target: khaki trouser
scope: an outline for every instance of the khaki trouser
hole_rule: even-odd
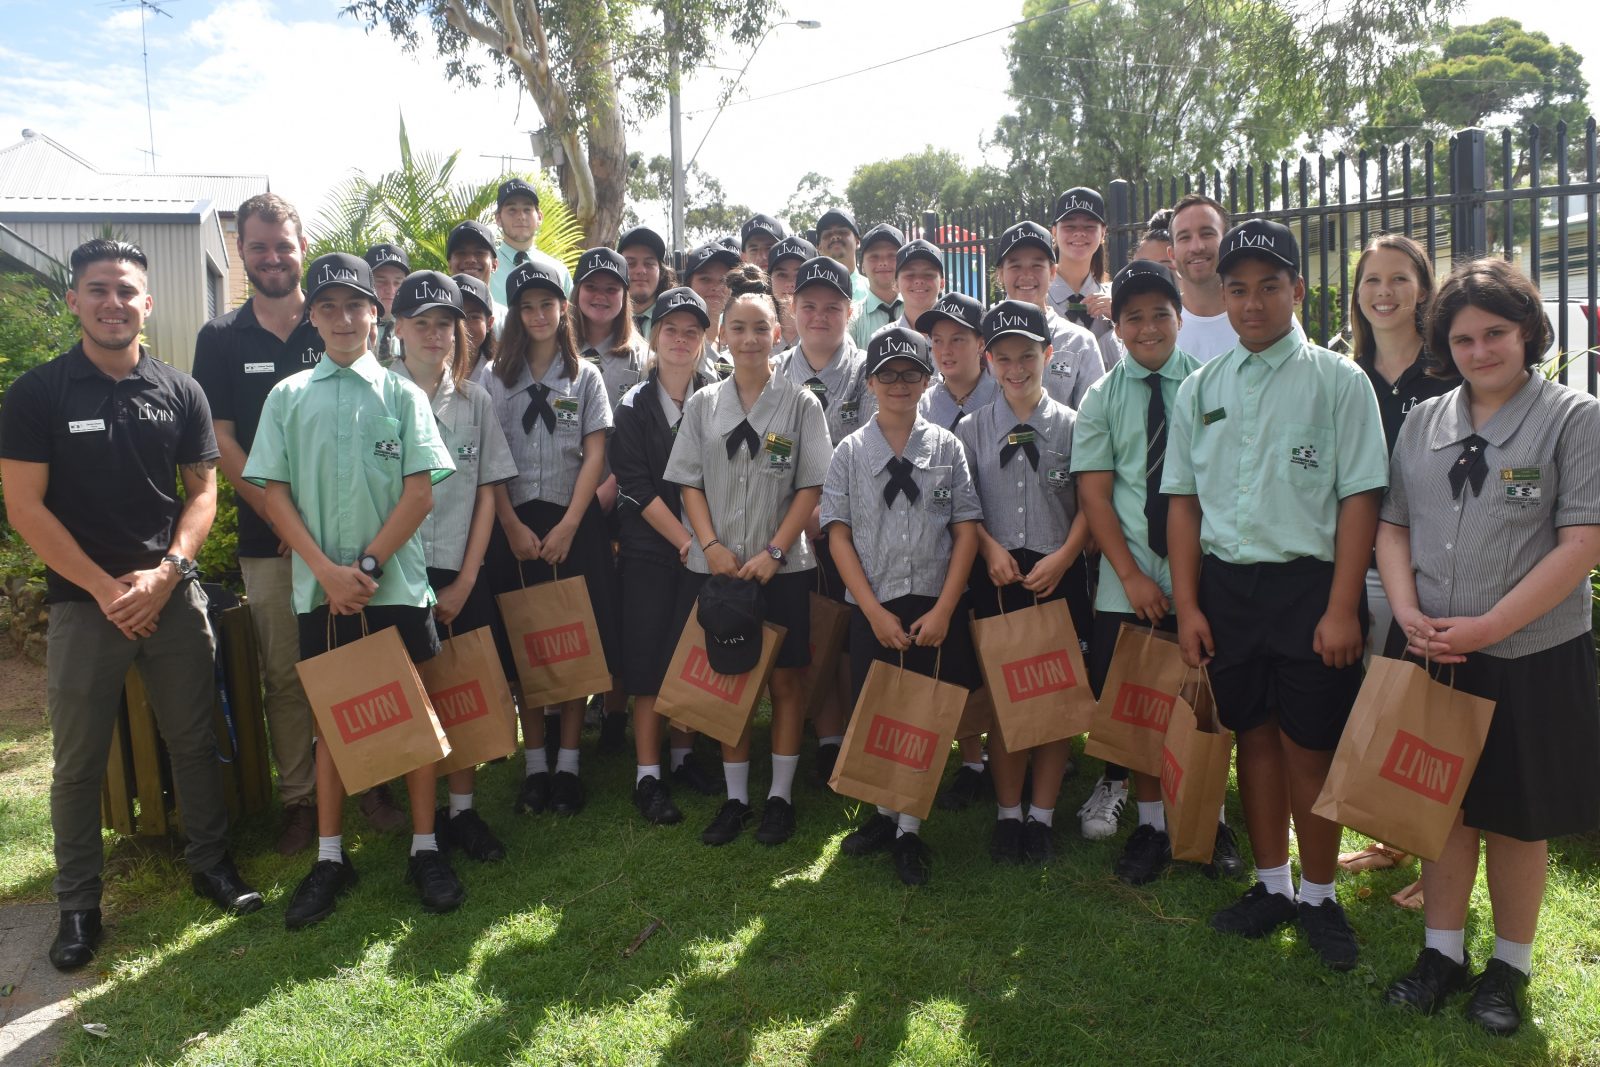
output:
[[[286,557],[239,558],[259,650],[265,689],[265,711],[274,761],[277,767],[280,799],[284,806],[312,803],[315,790],[315,768],[313,744],[313,715],[295,668],[299,658],[298,622],[292,606],[291,560]]]

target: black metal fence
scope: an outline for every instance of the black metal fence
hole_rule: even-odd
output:
[[[1135,183],[1117,178],[1104,187],[1108,212],[1108,269],[1115,271],[1138,245],[1150,216],[1190,192],[1206,193],[1224,204],[1235,222],[1252,217],[1270,218],[1288,225],[1299,240],[1306,293],[1300,319],[1314,341],[1337,346],[1345,325],[1355,260],[1370,238],[1383,233],[1405,233],[1425,246],[1442,275],[1453,262],[1494,254],[1515,262],[1541,287],[1554,326],[1560,379],[1597,391],[1596,351],[1600,351],[1600,257],[1597,252],[1600,163],[1595,119],[1589,119],[1576,138],[1564,123],[1551,132],[1536,127],[1493,134],[1476,128],[1459,131],[1444,142],[1410,144],[1197,173]],[[993,203],[969,209],[927,213],[910,227],[945,250],[947,286],[987,300],[993,293],[993,242],[1015,221],[1030,218],[1049,226],[1050,201]]]

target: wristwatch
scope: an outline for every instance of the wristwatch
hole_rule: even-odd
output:
[[[383,572],[377,557],[369,552],[358,558],[357,565],[361,572],[375,581],[381,579]]]
[[[162,562],[172,564],[178,572],[180,581],[187,580],[197,576],[197,566],[194,561],[177,554],[168,554],[163,557]]]
[[[787,563],[786,555],[783,550],[772,544],[768,544],[765,549],[768,555],[779,563],[781,567]]]

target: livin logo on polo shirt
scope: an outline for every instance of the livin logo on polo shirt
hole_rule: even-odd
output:
[[[1309,444],[1302,445],[1291,445],[1290,450],[1290,462],[1307,470],[1319,469],[1319,452],[1315,445]]]
[[[1540,467],[1502,468],[1500,474],[1503,487],[1503,496],[1510,503],[1520,508],[1539,507],[1542,503],[1541,482],[1542,472]]]
[[[314,346],[309,346],[300,354],[300,362],[305,365],[316,365],[322,357],[322,352]],[[251,374],[250,365],[247,365],[246,372]]]
[[[159,409],[147,403],[137,405],[138,417],[140,421],[167,422],[175,422],[175,416],[172,412]]]
[[[401,456],[401,442],[396,439],[385,439],[375,443],[373,452],[374,456],[385,459],[399,460]]]

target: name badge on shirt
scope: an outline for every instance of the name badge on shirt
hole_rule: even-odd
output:
[[[765,449],[774,456],[787,458],[792,455],[793,442],[788,438],[782,435],[774,433],[768,433],[765,438]]]
[[[104,431],[106,427],[104,419],[91,419],[89,420],[77,420],[68,422],[69,433],[75,434],[89,432]]]
[[[1227,418],[1225,408],[1219,408],[1202,414],[1202,421],[1203,425],[1208,426]]]
[[[1542,502],[1541,486],[1542,472],[1540,467],[1524,467],[1522,468],[1503,468],[1500,473],[1504,498],[1508,501],[1521,506],[1536,505]]]
[[[581,357],[598,368],[601,366],[601,356],[596,352],[587,352]]]
[[[1035,431],[1028,430],[1014,433],[1007,434],[1007,444],[1015,446],[1031,443],[1035,441]]]
[[[249,374],[272,373],[277,369],[275,363],[269,362],[246,362],[243,367],[244,373]]]
[[[579,403],[576,397],[558,397],[554,403],[556,419],[560,423],[577,424],[579,415]]]

